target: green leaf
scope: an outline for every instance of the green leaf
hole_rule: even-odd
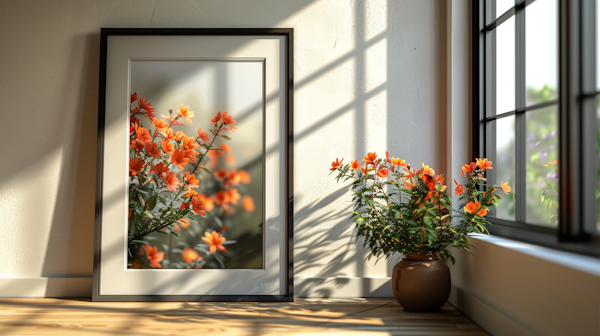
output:
[[[213,174],[210,170],[205,167],[201,167],[203,170],[212,175]]]
[[[150,211],[151,211],[155,208],[157,201],[157,194],[156,194],[146,199],[146,208]]]
[[[144,213],[143,214],[147,216],[148,218],[153,219],[154,219],[154,217],[150,211],[146,210],[142,212]]]
[[[225,135],[222,135],[220,136],[227,140],[231,140],[231,138]]]

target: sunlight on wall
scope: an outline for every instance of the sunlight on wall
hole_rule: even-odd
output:
[[[0,256],[0,277],[33,277],[41,275],[43,264],[46,257],[46,250],[54,213],[60,178],[63,157],[62,147],[49,153],[39,161],[36,165],[28,167],[14,175],[7,181],[0,185],[0,213],[3,217],[0,221],[0,231],[2,231],[2,244],[0,244]]]

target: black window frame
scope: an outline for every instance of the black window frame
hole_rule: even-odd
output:
[[[472,0],[472,46],[473,118],[472,123],[473,159],[486,157],[486,122],[513,115],[517,118],[525,118],[525,112],[557,104],[558,113],[559,191],[558,227],[554,228],[532,225],[518,219],[514,221],[491,217],[487,218],[492,225],[487,226],[491,234],[576,253],[600,257],[600,234],[592,229],[596,224],[596,183],[590,183],[590,177],[596,182],[596,144],[597,120],[595,106],[592,102],[600,93],[596,87],[595,69],[596,49],[595,14],[596,2],[587,0],[558,0],[558,99],[529,106],[518,103],[524,101],[525,67],[525,8],[536,0],[516,0],[514,5],[499,17],[494,14],[495,0]],[[515,66],[515,110],[485,118],[486,104],[491,103],[486,87],[494,82],[486,72],[492,70],[486,60],[494,57],[490,49],[486,50],[486,34],[511,17],[515,17],[515,51],[516,55]],[[517,164],[516,169],[517,179],[525,173],[525,148],[523,139],[518,139],[520,132],[519,125],[524,125],[524,121],[515,123]],[[517,198],[525,193],[524,182],[515,186]],[[524,207],[524,202],[517,201],[515,207]]]

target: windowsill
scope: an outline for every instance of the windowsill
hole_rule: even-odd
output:
[[[525,254],[544,260],[567,267],[600,277],[600,259],[588,256],[562,251],[518,241],[502,237],[479,234],[470,234],[469,237]]]

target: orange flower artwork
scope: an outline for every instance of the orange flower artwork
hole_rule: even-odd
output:
[[[182,254],[181,252],[182,258],[186,263],[190,263],[199,259],[203,259],[198,252],[190,248],[184,248]]]
[[[227,252],[226,248],[221,244],[227,240],[219,233],[215,231],[214,231],[210,234],[207,232],[205,232],[205,237],[201,237],[203,241],[210,245],[209,249],[210,253],[215,253],[217,249],[226,253],[228,253]]]
[[[162,268],[161,263],[163,261],[164,257],[164,252],[159,252],[157,247],[152,247],[148,245],[144,245],[145,249],[146,250],[140,250],[139,254],[143,256],[145,251],[145,253],[151,266],[155,268]]]
[[[140,173],[144,166],[144,162],[139,158],[135,157],[137,158],[130,158],[129,167],[129,176],[134,176]]]
[[[252,197],[248,195],[245,195],[243,198],[242,202],[244,210],[245,210],[248,212],[254,212],[255,210],[255,206],[254,201]]]
[[[189,124],[193,124],[192,123],[191,117],[192,119],[194,116],[194,112],[189,110],[190,108],[189,106],[185,106],[182,104],[178,107],[177,112],[177,114]]]
[[[243,240],[247,239],[254,244],[262,244],[255,237],[263,235],[263,212],[257,210],[254,200],[263,196],[263,171],[262,113],[255,112],[245,113],[244,127],[236,128],[240,125],[229,112],[219,112],[207,123],[210,116],[204,112],[198,112],[198,106],[179,103],[158,118],[154,116],[154,106],[165,106],[166,101],[150,102],[155,97],[142,95],[135,92],[130,97],[128,164],[129,198],[127,214],[127,268],[155,269],[228,268],[232,260],[207,258],[211,254],[228,251],[223,244],[232,244],[230,250],[237,255],[248,246]],[[256,248],[257,258],[249,258],[248,265],[240,268],[262,268],[262,248]],[[229,240],[225,243],[224,231],[228,227]],[[204,243],[210,244],[207,249],[197,248]],[[342,158],[337,165],[342,166]]]

